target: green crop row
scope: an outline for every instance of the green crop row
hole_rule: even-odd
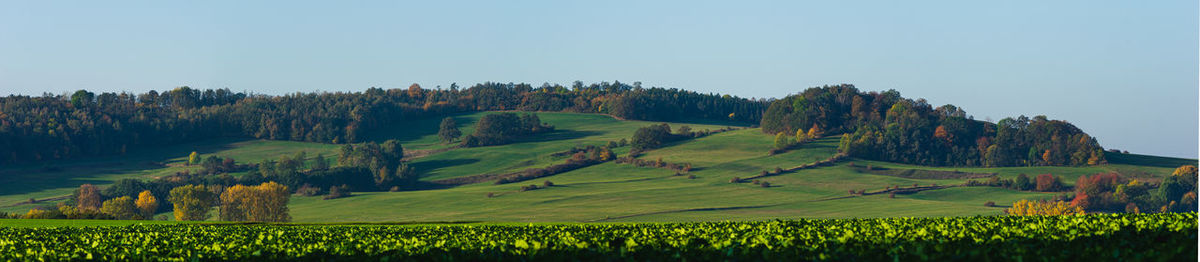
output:
[[[0,260],[368,260],[466,260],[777,260],[898,261],[933,260],[1078,261],[1088,259],[1131,261],[1197,261],[1197,216],[1194,212],[1169,214],[1107,214],[1076,216],[993,216],[937,218],[901,218],[645,224],[473,225],[427,225],[407,226],[365,225],[328,226],[302,225],[146,225],[103,227],[0,228]]]

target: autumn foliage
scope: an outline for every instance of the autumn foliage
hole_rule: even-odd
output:
[[[254,186],[236,185],[226,189],[221,195],[220,218],[225,221],[246,221],[269,222],[286,222],[291,220],[287,206],[290,195],[286,186],[273,182],[269,182]]]
[[[1063,201],[1040,201],[1020,200],[1015,202],[1011,208],[1005,210],[1005,213],[1009,215],[1025,216],[1032,215],[1079,215],[1085,213],[1083,209]]]

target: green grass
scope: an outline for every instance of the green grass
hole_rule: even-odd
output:
[[[1015,200],[1047,198],[1054,194],[1029,192],[987,187],[957,187],[889,198],[886,194],[850,197],[849,190],[878,191],[890,186],[919,184],[951,185],[965,183],[966,179],[913,179],[865,173],[846,165],[850,163],[891,168],[996,173],[1007,179],[1022,175],[1052,174],[1064,177],[1064,182],[1071,185],[1079,176],[1112,171],[1153,181],[1171,173],[1176,164],[1195,164],[1195,160],[1164,158],[1138,155],[1110,154],[1110,164],[1084,167],[1009,167],[997,168],[927,167],[849,158],[832,166],[813,168],[760,179],[773,185],[767,189],[751,183],[728,183],[732,177],[748,177],[777,168],[788,168],[828,158],[836,153],[837,136],[826,137],[778,155],[767,155],[774,138],[756,129],[744,129],[678,142],[643,154],[640,159],[693,164],[694,180],[665,169],[636,167],[628,164],[605,163],[523,183],[499,185],[483,183],[445,189],[398,192],[357,192],[352,197],[330,200],[313,197],[293,197],[289,208],[296,222],[482,221],[487,222],[600,222],[758,220],[781,218],[803,218],[968,216],[997,214]],[[300,151],[336,158],[337,145],[299,142],[250,140],[216,140],[199,143],[171,146],[126,156],[51,163],[61,171],[47,171],[41,166],[11,167],[0,169],[0,206],[34,197],[43,198],[68,194],[81,183],[106,184],[121,178],[151,178],[189,169],[178,165],[191,150],[252,162]],[[556,126],[557,132],[532,136],[510,145],[451,149],[411,161],[426,181],[479,174],[504,173],[561,163],[563,159],[549,154],[582,145],[600,145],[631,136],[636,129],[655,122],[617,120],[601,114],[538,113],[542,121]],[[441,117],[367,132],[372,141],[399,139],[407,150],[426,150],[450,148],[435,137]],[[465,134],[472,132],[471,124],[488,112],[454,116]],[[520,193],[521,185],[540,184],[548,179],[557,186]],[[722,123],[688,124],[694,130],[722,128]],[[25,212],[30,205],[0,207],[0,211]],[[989,200],[1002,207],[984,207]],[[614,151],[625,154],[628,146]],[[671,123],[673,129],[683,124]]]
[[[549,157],[552,153],[567,150],[575,146],[590,145],[605,145],[607,142],[630,138],[638,128],[650,125],[657,122],[631,121],[620,121],[606,115],[562,113],[537,113],[541,121],[555,126],[556,132],[536,135],[525,138],[521,142],[505,145],[456,149],[415,160],[410,165],[423,173],[423,180],[433,180],[481,174],[497,174],[513,172],[529,168],[543,167],[562,162],[565,158]],[[455,117],[461,125],[473,123],[484,115],[496,112],[486,112]],[[688,124],[693,130],[718,129],[725,126]],[[436,126],[426,131],[436,136]],[[415,141],[430,141],[431,137],[425,136]],[[471,128],[462,127],[464,133],[474,132]],[[615,151],[619,153],[627,151],[627,147]],[[673,123],[671,127],[676,128],[682,125]]]

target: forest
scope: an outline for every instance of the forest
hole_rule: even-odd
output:
[[[932,166],[1070,166],[1095,165],[1105,162],[1103,149],[1096,140],[1068,122],[1060,120],[1051,120],[1044,116],[1005,118],[996,123],[976,120],[954,105],[932,106],[923,99],[906,99],[894,90],[882,92],[861,92],[852,85],[838,85],[807,89],[801,93],[773,101],[764,113],[761,122],[762,131],[769,134],[791,134],[816,128],[826,134],[843,134],[839,150],[859,158]]]
[[[370,88],[362,92],[326,92],[298,93],[276,96],[235,92],[225,89],[202,90],[184,87],[162,92],[152,91],[143,94],[121,93],[94,93],[82,89],[69,95],[17,96],[0,97],[0,164],[13,164],[55,159],[69,159],[83,156],[120,155],[137,148],[221,137],[230,137],[319,142],[339,144],[360,142],[365,131],[387,125],[398,124],[420,118],[444,116],[463,112],[512,110],[603,113],[624,119],[659,121],[702,119],[737,122],[749,124],[757,123],[769,102],[727,95],[707,94],[671,88],[643,88],[639,82],[628,84],[617,81],[586,85],[577,81],[569,87],[555,84],[544,84],[538,87],[527,84],[481,83],[464,89],[453,84],[447,89],[425,89],[415,83],[406,89]]]

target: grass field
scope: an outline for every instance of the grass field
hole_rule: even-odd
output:
[[[733,177],[746,178],[777,167],[787,168],[829,158],[836,153],[837,137],[823,138],[782,154],[767,155],[774,138],[750,127],[671,144],[642,154],[641,159],[692,164],[694,179],[675,175],[674,171],[623,164],[605,163],[537,180],[501,185],[482,183],[443,189],[400,192],[357,192],[351,197],[324,201],[319,197],[293,197],[289,208],[296,222],[413,221],[565,222],[599,222],[757,220],[781,218],[817,218],[987,215],[1000,213],[1005,205],[1020,199],[1048,198],[1054,194],[1017,191],[986,187],[956,187],[893,197],[885,195],[850,196],[849,190],[877,191],[894,185],[962,184],[966,179],[913,179],[863,173],[847,163],[892,168],[994,173],[1009,179],[1020,174],[1060,174],[1069,185],[1079,176],[1105,172],[1117,172],[1150,180],[1161,178],[1180,164],[1197,163],[1193,160],[1110,153],[1110,164],[1086,167],[1016,167],[994,168],[928,167],[848,158],[832,166],[813,168],[759,179],[772,185],[766,188],[750,183],[729,183]],[[333,159],[338,145],[298,142],[253,140],[218,140],[153,149],[121,156],[0,169],[0,211],[24,212],[33,205],[12,205],[30,198],[42,199],[66,195],[83,183],[103,185],[122,178],[153,178],[190,168],[178,165],[192,151],[234,158],[243,164],[306,150],[310,157],[320,152]],[[635,129],[655,122],[617,120],[605,115],[561,113],[538,113],[542,121],[556,126],[556,132],[533,136],[509,145],[452,149],[415,159],[410,164],[420,172],[425,181],[481,174],[497,174],[560,163],[563,159],[549,154],[582,145],[600,145],[632,136]],[[408,151],[446,149],[450,146],[436,139],[438,119],[421,120],[419,124],[371,130],[367,137],[372,140],[399,139]],[[454,116],[464,133],[471,133],[473,123],[488,112]],[[520,192],[521,185],[540,184],[548,179],[556,185],[545,189]],[[688,124],[694,130],[719,129],[722,123]],[[986,201],[994,201],[1000,207],[984,207]],[[628,146],[614,151],[625,154]],[[673,129],[683,124],[671,123]]]

